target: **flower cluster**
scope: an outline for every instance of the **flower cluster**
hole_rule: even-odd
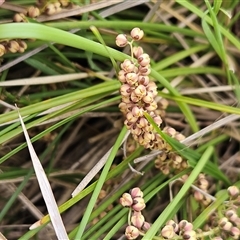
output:
[[[174,237],[181,236],[182,238],[183,239],[194,240],[198,239],[196,237],[196,231],[193,230],[193,224],[185,220],[180,221],[178,224],[173,221],[174,220],[169,220],[166,224],[162,229],[161,232],[161,236],[165,238],[166,239],[173,239]]]
[[[7,53],[18,53],[16,52],[22,53],[26,50],[27,46],[27,44],[22,40],[19,39],[17,40],[4,41],[0,43],[0,57]]]
[[[188,164],[186,160],[181,157],[181,156],[174,152],[170,151],[171,149],[167,147],[170,145],[166,145],[165,150],[165,151],[163,151],[159,154],[155,160],[155,167],[160,170],[163,174],[168,175],[171,171],[173,169],[179,172],[188,167]],[[175,139],[179,141],[183,140],[185,137],[185,136],[178,132],[173,128],[169,127],[165,127],[162,131],[170,136]],[[166,149],[168,150],[167,152]]]
[[[140,189],[140,188],[137,187],[130,190],[130,193],[124,193],[120,199],[120,204],[124,207],[128,207],[130,208],[131,218],[129,224],[126,229],[125,232],[127,239],[136,239],[142,231],[143,232],[144,232],[149,229],[150,225],[148,222],[146,222],[144,217],[141,212],[145,207],[146,206],[143,197],[143,193]]]
[[[63,7],[64,8],[67,7],[71,4],[70,0],[61,0],[51,1],[39,0],[37,4],[37,6],[31,6],[28,8],[27,9],[25,13],[16,13],[13,18],[13,21],[16,22],[27,22],[27,18],[26,17],[34,18],[38,17],[41,13],[49,15],[52,15],[57,13],[61,11]]]
[[[163,149],[165,144],[161,137],[155,132],[153,127],[144,116],[144,112],[147,112],[154,120],[159,127],[162,122],[162,118],[158,115],[156,113],[158,106],[155,100],[157,93],[157,87],[155,83],[148,78],[151,71],[150,64],[150,58],[148,54],[144,53],[142,47],[133,47],[132,52],[138,61],[136,62],[132,59],[125,59],[121,65],[121,69],[118,74],[118,78],[122,84],[120,91],[122,97],[122,101],[119,105],[120,111],[125,115],[126,119],[124,123],[131,132],[134,139],[146,148],[155,149]],[[132,41],[138,41],[144,36],[143,31],[138,28],[134,28],[131,32]],[[121,34],[116,37],[116,44],[119,46],[126,46],[127,43],[131,44],[125,35]]]
[[[198,188],[202,190],[202,191],[207,193],[208,192],[209,182],[206,177],[204,173],[203,175],[202,173],[198,175],[198,178],[195,184]],[[193,194],[194,198],[204,206],[208,206],[211,202],[211,199],[199,191],[195,190]]]
[[[209,231],[214,228],[218,228],[218,235],[220,235],[214,238],[215,240],[232,239],[240,239],[240,219],[239,215],[240,197],[240,191],[238,187],[234,186],[231,186],[228,188],[229,200],[225,205],[225,208],[220,212],[214,212],[209,218],[209,219],[208,223],[204,227],[206,231],[209,230]]]
[[[162,116],[165,115],[165,110],[168,104],[166,100],[163,99],[157,103],[156,98],[158,93],[156,83],[150,80],[149,75],[151,71],[149,55],[145,53],[141,47],[132,47],[132,43],[135,41],[139,41],[144,35],[143,31],[137,27],[131,30],[131,37],[129,41],[125,34],[119,34],[116,38],[116,43],[120,48],[129,44],[132,51],[132,59],[126,59],[120,64],[121,69],[118,74],[118,79],[122,84],[120,90],[122,98],[119,108],[126,118],[124,122],[127,128],[131,132],[132,136],[140,145],[153,150],[162,150],[163,154],[159,156],[155,163],[156,167],[160,169],[164,174],[168,174],[171,169],[175,169],[182,170],[188,166],[186,161],[176,154],[170,153],[171,147],[155,130],[152,124],[149,123],[144,114],[148,112],[159,128],[162,122]],[[183,140],[184,136],[172,128],[166,127],[162,131],[179,141]],[[133,55],[136,59],[134,61]]]

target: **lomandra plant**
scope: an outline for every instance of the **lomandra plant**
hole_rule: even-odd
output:
[[[202,239],[208,240],[239,239],[239,149],[238,122],[240,111],[236,104],[240,97],[237,71],[239,60],[240,43],[237,34],[237,1],[120,1],[104,1],[83,4],[78,1],[60,1],[17,1],[5,1],[0,10],[0,52],[1,60],[0,73],[1,108],[0,119],[0,210],[0,238],[15,239],[51,239],[55,236],[73,239]],[[26,147],[30,149],[34,168],[27,152]],[[57,205],[47,197],[54,195]],[[60,213],[62,220],[53,218]],[[126,8],[124,14],[115,12]],[[229,19],[230,9],[234,17]],[[47,191],[42,191],[42,186],[46,187]],[[32,154],[34,147],[37,154]]]
[[[141,40],[144,34],[143,30],[136,27],[132,29],[129,40],[126,35],[121,34],[116,37],[116,44],[120,47],[124,47],[129,43],[131,51],[131,59],[125,59],[121,65],[121,69],[118,74],[118,78],[122,84],[120,91],[122,98],[119,108],[126,119],[124,123],[131,133],[135,141],[147,148],[154,150],[159,150],[161,153],[157,160],[157,166],[161,165],[160,169],[163,174],[168,174],[181,171],[189,167],[186,161],[183,160],[181,156],[176,155],[170,144],[163,139],[146,117],[146,113],[152,118],[157,127],[161,127],[162,119],[158,112],[158,106],[156,101],[157,93],[157,87],[155,83],[148,78],[151,71],[150,60],[149,55],[145,53],[141,47],[133,47],[133,42]],[[240,218],[237,210],[240,205],[240,192],[237,186],[228,187],[229,197],[229,202],[218,208],[224,208],[219,215],[217,210],[209,216],[210,220],[207,229],[195,229],[193,223],[181,219],[178,223],[172,220],[168,220],[166,224],[161,230],[160,235],[154,239],[187,239],[194,240],[203,238],[209,236],[213,239],[224,239],[230,237],[233,239],[239,239],[240,235]],[[143,196],[143,192],[138,188],[132,188],[129,193],[124,193],[120,199],[120,204],[124,207],[129,208],[128,226],[126,227],[125,232],[127,239],[136,239],[141,235],[146,238],[145,233],[150,229],[151,224],[145,221],[142,211],[146,206]],[[208,193],[209,184],[204,174],[199,174],[196,184],[197,186],[193,195],[196,201],[206,207],[213,201],[217,200],[210,197]],[[162,130],[171,137],[181,141],[185,138],[179,133],[173,128],[166,127]],[[182,178],[183,182],[189,177],[187,175]],[[172,153],[175,157],[166,157]]]

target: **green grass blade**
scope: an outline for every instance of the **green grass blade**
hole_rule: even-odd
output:
[[[124,137],[126,135],[127,129],[124,127],[119,135],[119,136],[115,143],[107,161],[105,165],[98,181],[95,188],[91,198],[87,207],[85,213],[79,226],[78,232],[77,233],[75,237],[75,239],[81,239],[82,236],[89,220],[91,213],[93,209],[98,196],[102,187],[104,183],[111,166],[114,159]]]

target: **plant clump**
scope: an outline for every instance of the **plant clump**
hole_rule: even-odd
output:
[[[147,120],[146,113],[150,116],[160,129],[162,122],[162,118],[165,114],[165,110],[168,104],[164,100],[159,105],[156,100],[157,94],[157,86],[154,81],[151,81],[149,75],[151,71],[150,60],[149,55],[145,53],[141,47],[137,46],[133,46],[133,43],[142,39],[145,33],[139,28],[134,28],[131,32],[129,41],[127,36],[123,34],[119,34],[116,38],[116,44],[120,47],[124,47],[129,44],[131,49],[131,57],[123,61],[120,65],[121,69],[118,74],[118,79],[122,84],[120,89],[121,97],[121,101],[119,107],[125,118],[124,124],[131,133],[134,140],[139,144],[148,149],[161,151],[155,162],[155,167],[159,169],[163,174],[168,175],[173,172],[179,172],[189,167],[187,161],[171,149],[171,147],[160,135],[151,123]],[[163,227],[159,229],[159,239],[182,239],[193,240],[202,239],[205,235],[215,240],[226,239],[239,239],[240,235],[240,219],[238,213],[240,202],[240,195],[239,190],[236,186],[228,187],[229,201],[225,202],[209,216],[209,222],[201,229],[195,229],[193,223],[188,220],[184,219],[177,222],[170,219]],[[143,236],[150,227],[152,225],[146,221],[142,212],[146,207],[146,203],[143,197],[143,193],[140,188],[136,187],[128,193],[124,193],[120,199],[120,204],[124,207],[129,208],[129,214],[128,225],[125,230],[125,236],[129,239],[136,239],[139,235]],[[195,200],[204,209],[216,199],[209,194],[209,189],[210,183],[204,174],[200,173],[195,183],[194,190],[192,193]],[[181,142],[186,137],[167,125],[162,131],[171,137]],[[188,178],[188,174],[181,177],[183,183]]]
[[[165,225],[159,230],[159,235],[160,239],[171,239],[194,240],[201,239],[205,236],[208,236],[215,240],[234,239],[239,239],[240,235],[240,218],[238,214],[238,210],[240,205],[240,190],[236,186],[232,186],[228,188],[229,200],[221,205],[218,209],[225,209],[221,211],[214,211],[209,217],[209,223],[204,226],[203,229],[195,229],[192,223],[184,219],[178,222],[171,219],[167,221]],[[139,187],[135,187],[128,193],[123,193],[123,194],[119,201],[122,206],[129,208],[129,215],[128,224],[125,230],[125,234],[128,239],[136,239],[140,235],[144,236],[144,235],[151,225],[150,223],[146,221],[141,211],[146,209],[146,204],[143,198],[143,193]]]

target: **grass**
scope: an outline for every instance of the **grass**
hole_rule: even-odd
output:
[[[240,113],[238,105],[240,96],[239,81],[239,57],[240,45],[237,22],[239,17],[237,13],[238,1],[146,1],[132,6],[129,1],[118,1],[115,6],[107,1],[73,1],[76,8],[70,6],[55,14],[49,16],[42,14],[35,19],[28,17],[27,22],[13,23],[12,18],[16,12],[24,12],[28,6],[34,5],[36,1],[6,1],[0,8],[0,43],[10,46],[9,41],[22,39],[28,46],[23,53],[7,51],[1,58],[0,75],[0,210],[0,233],[8,239],[56,239],[56,232],[66,231],[69,239],[118,239],[122,237],[128,224],[129,209],[121,207],[119,200],[123,193],[137,186],[143,191],[146,204],[143,214],[147,222],[152,224],[149,230],[141,235],[138,239],[163,239],[160,233],[168,220],[173,219],[178,222],[183,219],[193,223],[193,229],[203,228],[209,221],[208,217],[214,210],[220,219],[229,207],[227,189],[233,185],[240,187],[239,168],[239,123]],[[119,91],[121,84],[116,77],[120,62],[132,58],[128,46],[124,50],[115,46],[115,39],[118,33],[128,34],[134,26],[144,30],[145,34],[141,41],[133,44],[142,46],[144,50],[151,58],[151,70],[150,77],[158,86],[158,97],[166,98],[169,104],[164,117],[164,125],[171,126],[186,136],[186,140],[178,142],[162,132],[148,114],[144,115],[177,154],[188,161],[189,168],[165,175],[155,167],[153,158],[150,151],[136,144],[130,135],[125,143],[127,129],[123,126],[124,118],[118,107],[121,98]],[[63,224],[58,226],[48,224],[53,217],[51,213],[58,214],[56,210],[49,210],[49,206],[45,198],[47,194],[40,190],[45,181],[49,181],[59,209]],[[194,187],[198,186],[198,178],[203,172],[210,186],[205,193],[213,199],[211,204],[205,205],[194,199]],[[222,234],[227,238],[219,229],[213,228],[197,235],[203,239],[209,239]],[[26,141],[23,132],[25,127],[37,156],[35,160],[30,157],[28,150],[31,144]],[[32,160],[41,163],[47,177],[44,181],[38,174],[39,168],[33,168]],[[15,104],[25,124],[21,124]],[[185,182],[181,181],[187,173],[188,178]],[[130,163],[137,171],[130,170]],[[232,18],[227,17],[229,12],[233,14]],[[184,239],[177,236],[173,239]],[[74,191],[79,184],[78,191]]]

